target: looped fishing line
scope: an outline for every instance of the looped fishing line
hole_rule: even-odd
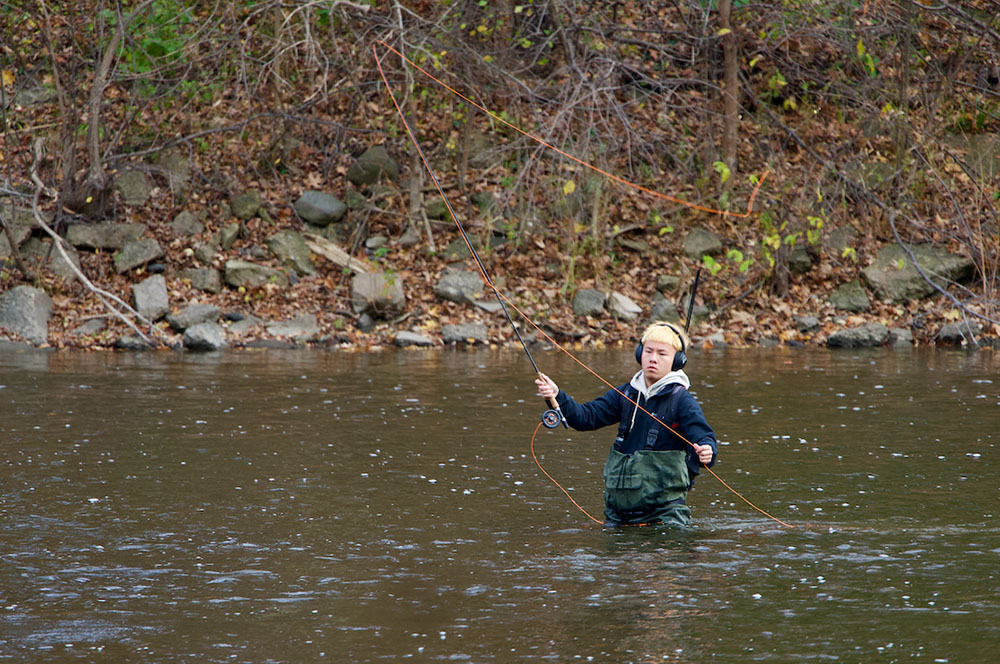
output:
[[[377,50],[377,45],[373,44],[373,53],[381,77],[400,118],[407,132],[425,167],[431,176],[437,190],[444,200],[454,222],[460,230],[466,244],[472,254],[476,259],[477,266],[485,283],[492,289],[497,298],[505,308],[509,306],[534,328],[538,333],[562,352],[600,381],[615,391],[661,425],[669,429],[688,445],[695,449],[695,445],[685,437],[635,401],[619,390],[612,384],[549,335],[525,313],[518,308],[509,298],[497,289],[493,281],[488,275],[482,262],[478,259],[478,255],[442,188],[433,169],[422,150],[415,134],[406,119],[405,115],[394,94],[383,69]],[[753,503],[724,481],[720,476],[707,466],[703,466],[706,470],[731,492],[752,508],[776,522],[788,528],[796,527],[775,517]],[[593,520],[599,521],[577,504],[568,493],[540,464],[534,454],[533,448],[534,434],[532,440],[532,453],[536,463],[543,473],[560,488],[581,511]],[[570,155],[566,155],[574,160],[608,176],[636,188],[643,189],[637,185],[633,185],[616,176],[608,174]],[[386,48],[395,53],[411,64],[414,64],[393,48],[380,41]],[[453,91],[454,93],[472,103],[485,112],[489,113],[489,111],[475,104],[458,93]],[[523,341],[518,330],[510,321],[523,346]],[[677,201],[693,207],[699,207],[681,201]],[[556,147],[548,146],[560,152]],[[540,139],[535,139],[545,145]],[[528,136],[527,132],[521,132]],[[656,194],[662,196],[666,195]]]

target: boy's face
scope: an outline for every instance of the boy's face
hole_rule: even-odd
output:
[[[643,344],[642,359],[641,365],[647,386],[651,385],[666,375],[670,372],[676,350],[670,343],[656,341],[648,341]]]

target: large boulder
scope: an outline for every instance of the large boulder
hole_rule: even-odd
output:
[[[256,190],[250,190],[233,197],[231,203],[231,211],[234,216],[242,221],[246,221],[256,216],[264,204],[263,198],[260,192]]]
[[[174,235],[177,237],[187,237],[200,234],[204,231],[204,226],[192,212],[185,210],[177,214],[170,225]]]
[[[485,325],[478,323],[463,323],[442,326],[442,337],[445,344],[468,344],[472,345],[488,343],[488,331]]]
[[[888,327],[880,323],[870,323],[856,328],[842,330],[835,333],[828,338],[827,343],[830,347],[854,348],[875,347],[882,346],[889,340],[890,334]]]
[[[402,330],[397,333],[394,339],[394,344],[399,347],[408,347],[412,346],[421,347],[428,347],[433,345],[433,340],[421,334],[410,331]]]
[[[154,187],[147,176],[142,172],[134,170],[131,170],[120,173],[115,179],[115,185],[125,204],[139,206],[144,205],[149,199],[153,191]]]
[[[603,314],[608,297],[602,292],[595,289],[580,289],[575,293],[572,303],[572,309],[574,314],[578,316],[590,316],[595,317]]]
[[[303,236],[297,232],[289,230],[282,230],[268,237],[266,241],[270,251],[286,265],[292,268],[300,276],[312,275],[316,273],[316,269],[310,256],[310,251]]]
[[[320,333],[320,329],[317,317],[313,314],[303,314],[287,320],[273,322],[266,325],[266,330],[268,334],[277,337],[287,337],[292,338],[298,341],[306,341],[315,337]]]
[[[184,346],[188,349],[194,351],[216,351],[227,347],[224,330],[220,325],[214,322],[204,322],[189,328],[185,332],[183,336]]]
[[[30,286],[16,286],[0,296],[0,329],[15,333],[36,345],[40,345],[46,343],[48,335],[48,322],[51,316],[52,300],[44,291]]]
[[[713,233],[704,229],[696,228],[689,232],[684,238],[682,242],[683,250],[687,257],[693,260],[700,261],[704,255],[714,256],[722,253],[723,247],[721,240]]]
[[[829,296],[829,303],[837,309],[854,313],[866,311],[870,308],[870,302],[867,294],[859,280],[856,279],[842,285],[833,293]]]
[[[67,279],[72,279],[76,278],[76,273],[63,257],[56,247],[48,240],[41,240],[37,238],[30,238],[21,245],[20,250],[23,258],[37,268],[47,268],[60,277]],[[63,241],[63,247],[70,261],[79,270],[81,265],[78,253],[75,248]]]
[[[9,214],[9,209],[5,202],[1,211],[16,245],[21,245],[28,237],[34,224],[34,219],[31,211],[17,208],[13,209],[13,214]],[[0,258],[6,257],[12,254],[12,249],[7,238],[7,233],[0,232]]]
[[[126,244],[115,256],[114,261],[116,272],[122,274],[130,270],[144,265],[149,262],[164,256],[164,250],[154,238],[144,238]]]
[[[395,181],[399,176],[399,168],[397,163],[388,153],[383,145],[376,145],[367,149],[348,170],[347,179],[357,186],[365,186],[374,184],[383,178]]]
[[[169,309],[168,293],[165,280],[162,275],[156,274],[133,286],[132,288],[136,311],[143,317],[153,321],[156,321],[168,313]]]
[[[222,291],[222,280],[220,272],[218,270],[207,268],[187,268],[178,273],[181,279],[188,280],[193,288],[206,292],[216,294]]]
[[[146,226],[142,224],[101,223],[97,224],[75,224],[67,227],[66,238],[73,246],[95,249],[121,249],[131,242],[138,240],[146,230]]]
[[[276,269],[237,259],[233,259],[226,262],[224,279],[227,284],[234,288],[255,288],[264,286],[272,283],[281,286],[288,286],[288,279],[285,273]]]
[[[652,298],[651,303],[650,322],[660,321],[672,323],[680,323],[681,319],[681,315],[676,304],[667,298],[658,290]]]
[[[634,321],[642,312],[642,307],[626,296],[616,291],[609,296],[606,308],[614,317],[624,321]]]
[[[870,288],[881,298],[896,301],[904,301],[926,297],[937,291],[921,274],[900,245],[888,245],[881,250],[873,263],[863,270],[863,275]],[[951,254],[944,250],[929,244],[911,246],[911,248],[917,263],[925,274],[937,285],[943,287],[948,281],[961,282],[973,277],[974,267],[972,261],[964,257]]]
[[[326,226],[331,223],[338,222],[343,218],[347,210],[346,204],[331,194],[319,191],[305,191],[293,205],[294,212],[305,222],[317,226]]]
[[[400,275],[381,272],[379,273],[364,273],[358,274],[352,279],[351,290],[351,299],[354,310],[359,314],[367,313],[374,317],[385,317],[401,311],[405,305],[405,298]]]
[[[441,279],[434,287],[435,294],[442,299],[462,304],[475,302],[482,294],[484,286],[482,276],[477,272],[450,268],[446,268]]]
[[[216,322],[220,314],[220,310],[217,306],[206,303],[193,303],[176,313],[167,316],[167,321],[171,328],[177,331],[184,331],[199,324],[207,322]]]

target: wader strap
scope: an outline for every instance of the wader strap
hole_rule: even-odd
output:
[[[629,386],[624,391],[625,396],[621,396],[621,412],[622,414],[614,444],[614,448],[619,452],[623,452],[623,444],[630,428],[632,419],[630,415],[630,410],[637,407],[629,399],[638,401],[638,392],[633,387]]]

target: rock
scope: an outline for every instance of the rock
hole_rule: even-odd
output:
[[[344,202],[349,210],[363,210],[367,205],[367,198],[362,193],[355,189],[347,189],[345,192],[345,197]]]
[[[230,333],[240,337],[248,335],[258,329],[266,323],[263,320],[251,315],[240,319],[232,323],[228,328]],[[227,313],[227,320],[229,315]]]
[[[225,334],[223,329],[219,324],[212,322],[204,322],[189,328],[185,332],[183,336],[184,346],[190,350],[195,351],[217,351],[226,347]]]
[[[210,243],[199,246],[194,252],[194,257],[201,263],[207,265],[211,264],[215,257],[218,253],[218,249],[217,245]]]
[[[138,240],[146,232],[146,226],[142,224],[101,223],[97,224],[78,224],[70,225],[67,229],[66,238],[69,243],[75,246],[96,249],[122,249],[127,244]]]
[[[0,295],[0,329],[17,334],[37,346],[47,342],[48,330],[48,322],[51,316],[52,300],[44,291],[30,286],[17,286]]]
[[[374,235],[365,240],[365,248],[373,252],[388,245],[388,238],[381,235]]]
[[[722,253],[723,247],[721,240],[714,234],[704,229],[696,228],[689,232],[683,240],[682,247],[687,257],[700,262],[704,255],[714,256]]]
[[[493,193],[487,190],[476,191],[471,194],[470,199],[471,203],[477,207],[481,211],[488,211],[496,207],[496,199]]]
[[[240,223],[233,223],[223,228],[219,235],[219,246],[223,251],[227,251],[231,249],[240,232]]]
[[[185,152],[176,149],[168,152],[160,159],[159,164],[166,172],[171,190],[177,192],[181,192],[186,189],[190,179],[190,162]]]
[[[808,272],[812,269],[813,261],[812,257],[808,250],[803,245],[797,245],[791,249],[788,259],[788,267],[791,272],[799,274],[804,274]]]
[[[137,267],[164,256],[163,250],[156,240],[152,238],[146,238],[127,243],[114,258],[116,273],[121,274]]]
[[[206,303],[193,303],[176,313],[167,316],[167,321],[171,328],[179,332],[184,331],[199,324],[207,322],[214,322],[218,320],[220,313],[220,309],[214,305]]]
[[[255,288],[264,286],[271,283],[281,286],[288,286],[288,279],[284,272],[273,268],[237,259],[231,259],[226,262],[224,279],[227,284],[234,288]]]
[[[650,248],[649,243],[644,240],[638,239],[632,239],[620,236],[615,239],[617,244],[624,248],[629,249],[643,255],[649,252]]]
[[[679,289],[681,281],[680,277],[675,275],[659,275],[657,279],[656,290],[662,293],[675,292]]]
[[[901,328],[894,328],[890,330],[890,335],[889,342],[893,347],[912,346],[914,342],[912,333],[909,329]]]
[[[575,293],[572,303],[572,309],[574,314],[578,316],[599,316],[603,315],[608,297],[600,291],[593,289],[580,289]]]
[[[360,314],[367,313],[374,317],[383,317],[402,311],[405,305],[405,297],[402,285],[402,278],[397,274],[381,273],[365,273],[354,275],[351,286],[351,299],[354,310]]]
[[[185,210],[176,215],[170,226],[175,236],[182,237],[186,237],[199,234],[204,231],[204,226],[196,217],[193,213]]]
[[[936,343],[940,345],[960,346],[961,345],[975,345],[977,336],[982,333],[982,327],[977,321],[969,320],[958,323],[950,323],[943,325],[936,336]]]
[[[485,325],[478,323],[465,323],[461,324],[446,325],[442,326],[442,338],[446,344],[469,344],[471,345],[488,343],[488,331]]]
[[[827,341],[828,346],[833,347],[853,348],[876,347],[884,345],[889,338],[889,329],[882,323],[870,323],[857,328],[842,330],[830,336]]]
[[[294,212],[305,222],[317,226],[324,227],[333,222],[339,222],[344,216],[347,210],[346,204],[331,194],[318,191],[305,191],[293,205]]]
[[[284,230],[267,237],[267,244],[270,251],[286,265],[290,266],[299,275],[304,276],[316,274],[316,269],[310,257],[310,251],[303,236],[297,232],[289,230]]]
[[[814,330],[820,326],[820,322],[817,316],[805,315],[803,316],[794,316],[793,319],[797,326],[798,332],[808,332]]]
[[[863,270],[862,274],[870,288],[881,298],[896,301],[904,301],[925,297],[935,293],[936,289],[923,278],[911,262],[903,248],[895,244],[884,247],[879,253],[874,263]],[[961,282],[973,277],[974,269],[972,261],[966,258],[954,255],[928,244],[911,246],[917,262],[926,274],[937,284],[943,287],[949,281]]]
[[[356,328],[365,333],[370,332],[375,326],[376,322],[372,316],[367,313],[363,313],[358,318],[355,324]]]
[[[621,293],[615,291],[610,294],[606,306],[609,313],[620,320],[629,321],[634,321],[642,312],[641,307],[629,298]]]
[[[651,302],[650,322],[655,322],[660,321],[672,323],[681,323],[681,315],[675,303],[664,296],[662,292],[658,291],[654,295]]]
[[[357,186],[364,186],[374,184],[384,177],[390,180],[396,180],[399,176],[399,167],[395,160],[391,158],[383,145],[376,145],[367,149],[348,170],[347,175],[348,180]]]
[[[429,338],[420,334],[408,331],[401,331],[396,334],[394,341],[395,346],[404,347],[413,346],[424,347],[433,346],[433,341]]]
[[[39,85],[33,87],[20,90],[14,95],[13,99],[7,96],[7,101],[12,101],[15,106],[18,105],[25,107],[57,102],[59,97],[58,92],[55,88]]]
[[[153,191],[154,187],[146,175],[140,171],[130,170],[118,174],[115,179],[115,185],[125,204],[137,206],[145,205],[148,201]]]
[[[434,287],[434,292],[439,298],[462,304],[473,303],[482,295],[484,283],[481,275],[477,272],[465,270],[446,268],[441,279]]]
[[[233,197],[231,204],[231,211],[233,216],[242,221],[246,221],[258,215],[259,212],[264,203],[261,193],[256,190],[250,190]]]
[[[114,347],[119,350],[132,351],[143,351],[150,350],[151,346],[141,337],[137,335],[126,335],[116,340]]]
[[[204,292],[216,294],[222,291],[222,278],[221,274],[218,270],[206,268],[188,268],[181,271],[179,275],[181,279],[189,280],[192,287]]]
[[[16,245],[20,246],[29,236],[34,225],[34,219],[31,211],[18,208],[14,209],[13,214],[10,214],[10,209],[5,201],[0,209],[0,211],[10,230]],[[12,251],[5,232],[0,232],[0,259],[11,255]]]
[[[407,226],[404,232],[397,241],[398,245],[403,248],[408,248],[414,246],[420,242],[421,238],[420,233],[413,224]]]
[[[859,312],[868,311],[870,307],[870,302],[867,294],[859,280],[854,280],[842,285],[833,293],[829,296],[829,303],[837,309],[850,312]]]
[[[425,205],[425,214],[429,219],[440,220],[450,220],[450,215],[447,204],[441,197],[436,197],[428,200]]]
[[[719,331],[714,333],[707,338],[705,345],[710,348],[724,348],[729,345],[725,338],[724,332]]]
[[[312,314],[303,314],[288,320],[271,323],[265,326],[267,333],[276,337],[291,337],[298,341],[303,341],[311,339],[317,336],[320,332],[320,328],[316,316]]]
[[[854,246],[857,239],[857,232],[853,226],[842,226],[832,231],[826,236],[824,244],[829,248],[835,252],[838,257],[842,255],[844,249]]]
[[[57,248],[53,246],[52,241],[30,238],[19,247],[23,258],[37,268],[42,267],[50,270],[55,274],[66,279],[76,279],[76,273],[66,262]],[[80,260],[77,250],[66,242],[63,247],[74,266],[80,270]]]
[[[78,337],[95,336],[101,332],[106,328],[106,322],[100,318],[94,318],[73,329],[68,333],[70,337]]]
[[[158,320],[169,312],[168,295],[165,278],[161,275],[154,275],[131,287],[136,310],[141,316],[152,321]]]

